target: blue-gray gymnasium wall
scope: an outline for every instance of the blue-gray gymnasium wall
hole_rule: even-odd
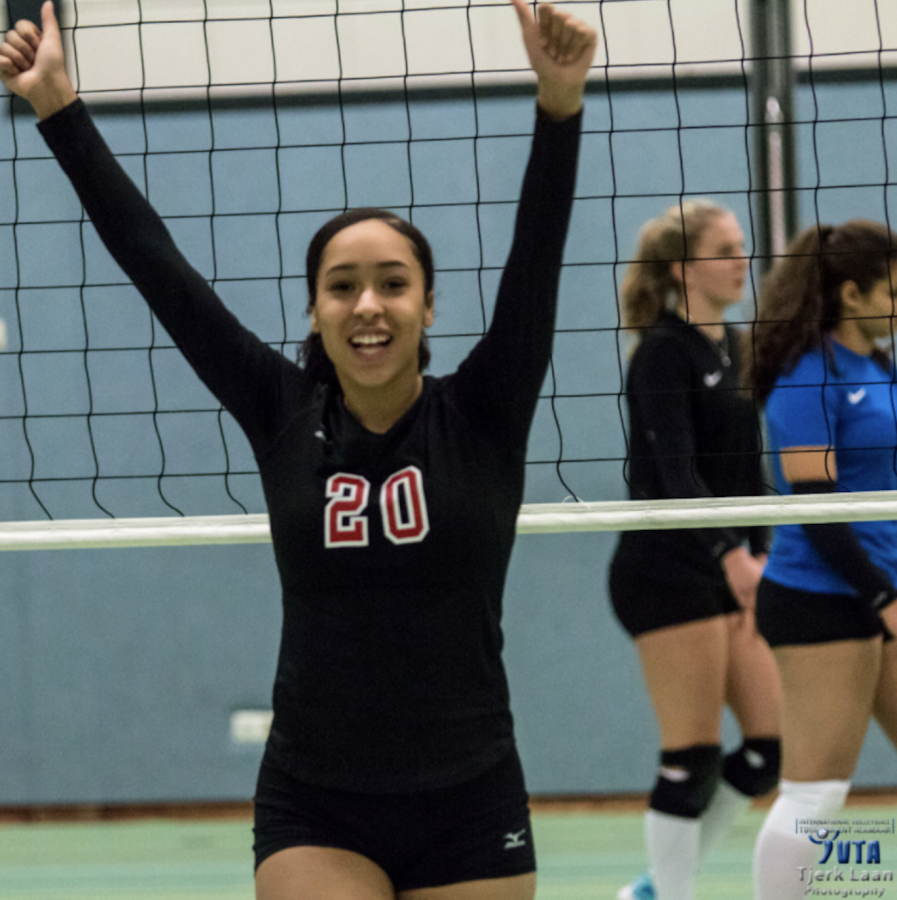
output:
[[[279,591],[270,546],[0,554],[0,804],[249,798],[261,749],[230,741],[230,713],[269,706],[279,636]],[[454,368],[483,330],[507,248],[532,124],[533,102],[525,97],[420,98],[379,102],[280,108],[165,111],[97,116],[102,131],[167,221],[182,249],[247,325],[289,355],[307,330],[302,269],[307,240],[330,212],[276,212],[376,204],[408,212],[433,241],[438,269],[432,369],[438,375]],[[105,253],[27,115],[0,113],[0,315],[9,325],[11,344],[0,357],[0,520],[60,518],[143,516],[228,513],[263,511],[248,444],[186,366]],[[615,263],[630,257],[639,225],[684,195],[711,194],[738,214],[751,244],[745,90],[726,87],[621,89],[589,96],[580,177],[562,284],[555,358],[534,425],[526,502],[557,502],[571,490],[586,500],[623,498],[625,444],[619,399],[627,342],[616,330]],[[653,780],[657,735],[632,646],[609,611],[605,580],[615,534],[528,536],[518,540],[506,591],[506,655],[521,751],[533,793],[602,793],[646,790]],[[886,149],[894,160],[897,137],[876,81],[801,87],[798,106],[798,131],[802,221],[885,218]],[[875,730],[864,751],[857,784],[897,782],[893,752]],[[734,317],[751,318],[752,290]],[[897,91],[889,81],[885,95],[893,110]],[[726,742],[738,740],[731,722],[726,724]]]

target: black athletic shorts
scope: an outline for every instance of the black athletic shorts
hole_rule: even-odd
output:
[[[515,876],[535,871],[535,857],[527,795],[519,756],[515,750],[474,780],[453,787],[413,793],[364,793],[320,787],[299,781],[277,767],[266,753],[259,775],[255,800],[255,868],[275,852],[294,846],[318,846],[344,849],[361,854],[383,868],[397,891],[443,886],[467,881]]]
[[[790,645],[805,645],[843,640],[866,639],[882,635],[888,636],[880,617],[871,607],[865,605],[856,597],[850,595],[814,593],[787,587],[763,577],[758,588],[756,618],[758,629],[771,647]]]
[[[645,559],[639,571],[635,571],[630,560],[621,559],[618,554],[611,564],[609,575],[610,596],[616,617],[632,638],[657,629],[699,621],[739,611],[740,607],[722,577],[718,580],[708,578],[702,572],[691,579],[683,569],[671,570],[650,559]]]

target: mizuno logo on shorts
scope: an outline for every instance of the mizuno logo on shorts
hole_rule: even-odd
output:
[[[526,833],[526,829],[515,833],[509,833],[504,836],[505,842],[504,849],[513,849],[527,846],[526,843],[522,838]]]

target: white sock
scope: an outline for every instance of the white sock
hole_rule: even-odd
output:
[[[758,836],[754,852],[753,875],[755,900],[797,900],[806,896],[808,884],[806,870],[802,881],[800,869],[813,867],[819,855],[819,845],[810,841],[808,834],[796,834],[796,819],[801,818],[821,818],[834,815],[843,807],[850,785],[849,781],[798,782],[782,780],[779,786],[779,796],[770,811]]]
[[[721,779],[710,803],[699,820],[701,824],[699,854],[702,861],[708,852],[732,827],[750,807],[751,798],[737,790],[724,779]]]
[[[645,817],[645,830],[648,860],[655,887],[657,900],[693,900],[698,863],[701,832],[701,820],[676,816],[649,809]]]

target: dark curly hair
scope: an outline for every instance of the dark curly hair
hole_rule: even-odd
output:
[[[752,331],[753,351],[749,356],[747,379],[758,401],[765,402],[779,375],[793,367],[803,354],[823,344],[841,319],[841,287],[848,281],[854,282],[862,293],[868,292],[876,282],[889,277],[891,265],[897,260],[897,235],[882,224],[867,220],[853,220],[839,226],[823,225],[809,227],[792,241],[783,257],[765,277],[761,290],[758,319]],[[886,364],[886,356],[879,353],[881,363]]]
[[[434,288],[435,272],[432,250],[426,238],[414,225],[389,211],[377,208],[358,208],[341,214],[329,220],[316,232],[309,245],[306,257],[306,274],[309,297],[307,313],[315,307],[317,279],[324,250],[331,239],[342,230],[360,222],[374,219],[382,221],[410,240],[415,257],[423,269],[425,294],[429,295]],[[310,376],[317,382],[336,384],[337,380],[335,369],[324,348],[320,334],[311,332],[299,346],[298,356],[299,362]],[[422,333],[419,348],[419,370],[424,371],[429,364],[431,356],[426,335]]]

